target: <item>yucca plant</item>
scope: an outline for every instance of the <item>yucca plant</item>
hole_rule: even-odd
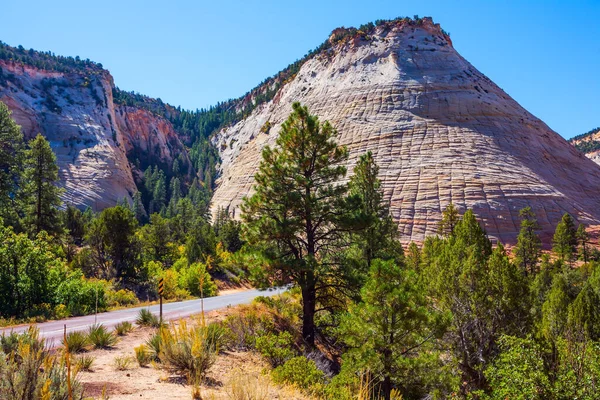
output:
[[[89,328],[88,335],[89,341],[93,344],[95,348],[109,348],[114,346],[117,342],[117,338],[114,334],[110,332],[101,324],[94,324]]]
[[[188,383],[191,384],[199,383],[207,370],[213,365],[216,359],[216,350],[208,337],[208,331],[206,327],[200,326],[189,328],[183,319],[178,325],[171,324],[170,329],[161,329],[160,334],[161,339],[159,357],[161,362],[168,371],[187,377]]]
[[[161,345],[161,335],[158,333],[156,333],[150,337],[146,342],[146,344],[150,352],[150,354],[153,360],[158,362],[160,361],[159,357]]]
[[[123,336],[128,334],[129,333],[133,330],[133,326],[130,322],[126,321],[119,323],[115,325],[114,330],[115,334],[119,336]]]
[[[114,360],[114,365],[116,370],[123,371],[130,369],[133,359],[129,356],[116,356]]]
[[[79,353],[87,350],[90,345],[90,341],[88,336],[85,332],[78,331],[68,333],[66,337],[66,343],[63,338],[62,343],[63,347],[68,348],[69,352],[74,353]]]
[[[75,359],[75,364],[77,368],[81,371],[92,372],[92,367],[95,361],[95,357],[94,357],[90,355],[81,355]]]
[[[141,309],[138,314],[138,316],[136,320],[136,324],[140,326],[145,326],[154,327],[156,328],[160,327],[160,321],[158,317],[150,312],[149,309]]]

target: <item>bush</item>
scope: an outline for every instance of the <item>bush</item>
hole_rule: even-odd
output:
[[[116,370],[123,371],[130,369],[133,361],[131,357],[129,356],[116,356],[114,360],[114,365]]]
[[[158,362],[160,361],[159,357],[161,345],[161,337],[159,333],[156,333],[147,340],[146,345],[150,351],[153,360]]]
[[[199,326],[188,329],[186,321],[181,320],[177,326],[172,324],[170,329],[161,329],[160,336],[160,350],[159,357],[165,368],[174,373],[187,377],[188,383],[192,384],[199,383],[207,370],[213,365],[216,359],[216,352],[213,345],[208,338],[208,328]]]
[[[80,370],[88,372],[92,372],[92,366],[96,358],[90,355],[83,355],[76,358],[75,363],[76,367]]]
[[[272,367],[277,367],[285,363],[296,355],[294,349],[293,350],[294,343],[292,335],[288,332],[283,332],[279,334],[269,334],[256,338],[256,348],[265,359],[270,363]]]
[[[67,378],[67,371],[64,359],[51,355],[49,350],[45,346],[44,340],[39,338],[38,329],[31,328],[26,334],[18,335],[1,336],[2,352],[0,352],[0,399],[68,399]],[[83,388],[77,377],[76,370],[71,377],[71,385],[73,393],[73,399],[79,400],[83,398]],[[9,352],[5,352],[8,348]]]
[[[179,277],[179,287],[187,290],[191,295],[200,297],[201,295],[204,297],[209,297],[217,295],[217,287],[207,271],[205,264],[199,263],[195,263],[186,268],[182,268]],[[200,286],[202,286],[202,292],[201,294]]]
[[[89,341],[93,344],[95,348],[109,348],[114,346],[117,341],[117,337],[112,333],[107,331],[103,324],[95,324],[90,327],[88,334]]]
[[[211,323],[206,326],[206,339],[210,347],[213,351],[218,352],[223,346],[225,342],[225,338],[226,332],[225,328],[219,323]]]
[[[256,338],[276,331],[275,326],[275,322],[278,318],[270,312],[266,306],[258,304],[251,304],[253,305],[242,306],[238,308],[221,323],[226,329],[226,342],[231,349],[246,350],[255,348],[256,342]]]
[[[111,307],[115,307],[133,305],[140,303],[138,299],[133,291],[125,289],[121,289],[117,291],[110,289],[106,291],[107,306]]]
[[[80,271],[73,271],[67,278],[67,279],[59,284],[56,291],[55,298],[56,303],[65,305],[70,315],[76,316],[81,315],[86,315],[95,312],[96,306],[96,294],[97,296],[98,311],[105,311],[107,307],[105,295],[105,285],[100,281],[93,281],[85,279]]]
[[[284,364],[276,368],[272,372],[272,377],[274,382],[279,383],[286,383],[297,387],[311,394],[315,395],[323,391],[325,383],[325,376],[323,372],[318,369],[314,361],[310,360],[303,356],[299,356],[291,359]]]
[[[160,321],[158,317],[150,312],[149,309],[141,309],[138,314],[138,316],[136,320],[136,324],[140,326],[147,326],[156,328],[160,327]]]
[[[141,344],[143,345],[138,346],[134,348],[136,359],[140,367],[144,367],[148,365],[153,359],[154,358],[151,351],[150,350],[147,345]]]
[[[69,352],[73,353],[77,353],[82,352],[87,350],[90,345],[89,337],[84,332],[78,331],[74,331],[76,332],[71,332],[67,334],[66,339],[66,344],[64,338],[62,342],[63,346],[68,347]]]
[[[116,324],[114,330],[115,334],[119,336],[123,336],[129,333],[133,330],[133,326],[130,322],[126,321]]]

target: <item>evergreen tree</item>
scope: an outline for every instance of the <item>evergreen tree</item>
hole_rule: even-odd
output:
[[[589,248],[588,250],[589,235],[584,224],[579,224],[576,235],[579,245],[579,255],[586,265],[589,259]]]
[[[411,269],[415,271],[419,271],[421,262],[421,251],[418,246],[415,242],[411,242],[408,247],[405,258],[406,260],[407,266]]]
[[[562,274],[556,274],[553,279],[551,288],[542,307],[542,314],[541,333],[543,337],[553,344],[564,334],[566,328],[570,299],[568,295],[568,289],[566,280]]]
[[[147,221],[148,216],[144,207],[141,194],[139,191],[136,191],[133,198],[133,206],[132,206],[134,214],[138,222],[138,223],[143,224]]]
[[[370,151],[359,158],[349,183],[349,190],[350,194],[358,197],[361,201],[362,215],[368,225],[354,234],[363,254],[368,270],[374,258],[388,259],[401,257],[402,253],[401,249],[397,249],[396,254],[391,250],[396,247],[398,232],[397,225],[391,217],[388,205],[384,200],[380,181],[378,177],[379,169]]]
[[[536,232],[539,227],[535,215],[529,206],[520,210],[519,215],[521,218],[521,225],[519,234],[517,238],[517,244],[514,251],[515,255],[515,263],[526,273],[533,273],[537,272],[537,266],[541,253],[541,241]]]
[[[553,251],[562,261],[571,263],[576,253],[577,241],[577,233],[573,219],[568,213],[565,213],[562,218],[560,223],[557,225],[553,239]]]
[[[303,306],[302,332],[305,342],[310,346],[314,346],[315,334],[315,317],[318,294],[325,288],[333,289],[343,287],[345,274],[342,265],[331,261],[330,256],[339,250],[339,237],[349,229],[345,198],[348,186],[340,182],[346,174],[346,169],[342,164],[347,160],[348,154],[345,148],[337,146],[333,139],[338,134],[328,122],[320,123],[317,117],[310,115],[307,108],[294,102],[292,113],[282,125],[276,148],[265,147],[259,169],[255,176],[255,193],[244,201],[242,208],[246,237],[252,245],[262,246],[271,262],[271,276],[282,274],[300,287]]]
[[[344,356],[344,369],[351,368],[356,371],[369,369],[375,376],[381,376],[381,391],[384,399],[390,399],[393,387],[399,388],[403,395],[413,398],[419,398],[428,393],[422,374],[414,374],[419,368],[419,359],[431,358],[436,359],[429,345],[435,338],[441,336],[449,317],[434,311],[418,282],[418,278],[414,271],[390,261],[375,259],[372,264],[368,280],[361,292],[362,302],[352,306],[340,325],[339,332],[351,349]],[[428,368],[433,367],[429,361],[424,361]]]
[[[15,195],[18,189],[19,178],[21,173],[23,150],[23,137],[19,126],[15,123],[11,117],[11,112],[5,104],[0,101],[0,217],[4,218],[6,223],[11,223],[16,221],[16,207],[14,203]]]
[[[29,142],[29,148],[25,153],[25,169],[23,175],[25,199],[26,222],[32,233],[36,234],[43,230],[51,234],[60,232],[61,226],[58,209],[61,204],[60,195],[63,191],[56,186],[58,179],[58,167],[56,163],[56,158],[49,144],[43,136],[39,134]]]
[[[171,231],[168,220],[155,213],[150,216],[150,223],[144,226],[141,230],[142,245],[146,256],[152,261],[160,261],[164,266],[168,267],[172,265],[174,256],[171,241]]]
[[[166,205],[167,194],[165,178],[163,171],[159,171],[156,178],[155,185],[153,190],[152,203],[150,213],[162,212],[161,211]]]
[[[567,325],[570,332],[574,337],[580,337],[582,333],[587,338],[596,341],[600,339],[600,299],[593,289],[589,284],[585,284],[583,288],[574,301],[569,305],[568,312]]]
[[[438,234],[445,237],[452,236],[454,232],[455,227],[460,218],[458,211],[451,201],[442,214],[442,218],[438,226]]]

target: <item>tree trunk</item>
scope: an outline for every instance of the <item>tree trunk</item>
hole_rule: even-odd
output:
[[[303,312],[303,323],[302,332],[303,338],[307,345],[314,348],[315,338],[315,327],[314,320],[316,305],[316,289],[314,280],[309,280],[302,288]]]
[[[391,400],[391,393],[392,387],[391,378],[389,374],[386,374],[384,378],[383,384],[382,386],[383,396],[384,400]]]

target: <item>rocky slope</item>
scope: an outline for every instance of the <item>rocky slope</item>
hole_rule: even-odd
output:
[[[575,137],[569,140],[577,149],[583,153],[589,158],[595,162],[600,165],[600,128],[596,128],[584,134]]]
[[[0,99],[12,110],[14,118],[28,140],[40,132],[47,138],[56,154],[60,171],[61,183],[65,188],[64,201],[80,207],[88,206],[99,209],[115,205],[117,201],[130,198],[136,189],[134,174],[138,173],[139,162],[170,165],[179,153],[185,153],[184,145],[169,121],[144,109],[116,104],[113,98],[114,82],[109,72],[93,64],[78,69],[37,66],[13,60],[0,59]]]
[[[275,95],[272,100],[256,108],[246,119],[220,132],[213,139],[221,155],[220,175],[212,203],[213,214],[219,207],[226,207],[238,217],[241,199],[251,191],[262,147],[274,144],[281,124],[290,112],[292,102],[300,101],[323,120],[329,120],[339,131],[339,142],[349,148],[351,156],[348,167],[350,171],[359,155],[369,150],[373,152],[381,168],[380,177],[394,217],[399,222],[403,241],[420,240],[435,232],[442,211],[451,201],[462,209],[472,208],[482,220],[491,237],[513,244],[519,228],[518,210],[530,205],[539,218],[542,236],[548,239],[562,214],[568,212],[581,222],[594,225],[600,223],[600,169],[541,121],[529,113],[456,52],[449,37],[429,18],[416,21],[406,19],[382,23],[363,31],[339,29],[332,34],[329,48],[307,59],[296,74]]]

